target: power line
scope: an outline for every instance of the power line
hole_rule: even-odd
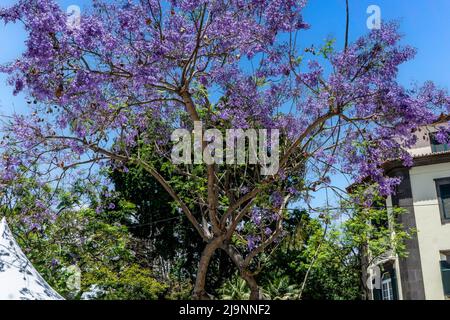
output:
[[[363,207],[349,206],[347,207],[327,207],[317,208],[313,210],[309,209],[293,208],[287,208],[283,210],[290,211],[309,211],[309,212],[337,210],[359,210]],[[437,202],[436,204],[422,204],[410,205],[394,206],[374,207],[370,207],[370,209],[377,209],[381,210],[385,209],[406,208],[420,207],[439,206]],[[149,223],[139,224],[135,224],[126,227],[133,228],[145,226],[148,226],[164,222],[168,222],[176,219],[180,219],[184,216],[180,215],[181,216],[174,217],[153,221]]]
[[[153,221],[149,223],[139,224],[134,224],[130,226],[127,227],[132,228],[144,226],[148,226],[163,222],[166,222],[177,219],[181,219],[182,216],[181,215],[177,217],[173,217],[159,220]]]
[[[415,204],[411,205],[391,206],[387,206],[369,207],[367,208],[374,209],[390,209],[401,208],[422,207],[435,206],[439,206],[439,202],[434,204]],[[354,210],[363,209],[362,205],[358,207],[356,206],[345,206],[341,207],[319,207],[311,211],[316,211],[337,210],[349,210],[353,209]],[[292,208],[287,208],[284,210],[292,211],[296,210],[300,210],[301,211],[306,209]]]

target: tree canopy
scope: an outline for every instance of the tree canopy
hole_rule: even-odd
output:
[[[179,214],[184,214],[205,244],[199,263],[193,298],[207,298],[205,286],[208,267],[215,252],[220,250],[228,255],[251,290],[250,298],[261,298],[261,291],[255,279],[265,254],[278,243],[283,234],[283,220],[289,217],[288,206],[295,202],[309,208],[310,194],[322,188],[338,191],[330,182],[330,175],[337,172],[348,174],[358,183],[369,177],[376,182],[381,196],[389,195],[399,180],[385,176],[381,165],[386,159],[401,158],[407,166],[411,164],[411,156],[404,150],[415,142],[414,132],[419,126],[434,122],[442,111],[447,113],[450,103],[447,93],[430,82],[412,89],[403,87],[397,80],[398,66],[414,57],[415,49],[401,44],[397,24],[389,23],[342,47],[330,40],[320,48],[307,48],[301,41],[302,31],[310,27],[302,15],[306,0],[240,0],[102,1],[94,0],[89,10],[83,13],[79,25],[68,23],[68,15],[52,0],[20,0],[15,6],[0,10],[0,19],[6,23],[22,23],[27,33],[26,50],[20,57],[0,69],[8,74],[15,93],[24,92],[29,100],[30,113],[26,115],[13,114],[3,127],[1,169],[1,178],[5,184],[24,174],[37,176],[38,183],[56,182],[60,188],[80,174],[92,179],[94,164],[104,166],[110,164],[124,171],[135,165],[150,174],[168,193]],[[260,175],[261,164],[174,164],[170,159],[172,146],[171,133],[178,128],[192,129],[199,120],[205,129],[225,130],[233,128],[279,130],[279,170],[273,175]],[[203,139],[198,147],[205,152],[210,141]]]

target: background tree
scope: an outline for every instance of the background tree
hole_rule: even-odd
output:
[[[300,284],[295,298],[299,299],[332,300],[342,300],[369,299],[371,292],[367,286],[368,276],[368,269],[382,257],[391,256],[405,257],[408,253],[405,246],[405,240],[409,239],[415,230],[405,229],[398,221],[399,215],[403,214],[404,210],[400,208],[386,208],[385,199],[374,193],[369,196],[366,194],[371,190],[378,190],[372,186],[366,185],[353,188],[351,200],[343,201],[340,207],[328,209],[314,219],[308,212],[296,210],[291,214],[291,218],[286,220],[284,228],[288,233],[284,240],[280,244],[278,250],[273,253],[260,275],[260,282],[264,288],[273,286],[272,282],[285,283],[284,287],[291,285]],[[368,201],[370,197],[370,203],[361,204],[361,201]]]
[[[132,238],[126,227],[115,222],[110,222],[92,208],[79,206],[77,197],[81,194],[75,190],[69,193],[62,192],[55,190],[48,185],[40,185],[35,180],[22,176],[17,180],[2,188],[0,211],[5,215],[17,241],[29,259],[50,285],[62,295],[70,299],[78,299],[94,289],[90,296],[97,299],[156,299],[164,297],[170,289],[165,281],[159,277],[135,255],[132,245]]]
[[[70,169],[84,169],[88,176],[92,164],[111,161],[118,167],[137,166],[151,174],[171,196],[181,214],[185,215],[205,244],[198,266],[193,298],[206,298],[206,276],[213,255],[220,249],[228,255],[251,290],[250,298],[261,298],[261,291],[254,277],[262,269],[259,262],[274,247],[282,234],[283,221],[288,215],[286,208],[292,201],[301,200],[308,206],[309,194],[329,183],[329,175],[339,171],[348,174],[358,182],[369,175],[378,184],[382,196],[391,193],[398,180],[384,176],[381,164],[387,158],[403,158],[406,164],[411,164],[411,157],[404,149],[415,142],[412,133],[417,127],[434,121],[442,110],[447,110],[450,101],[445,91],[439,90],[431,83],[409,90],[396,83],[398,66],[413,57],[416,51],[400,44],[396,26],[389,23],[341,49],[329,41],[320,49],[308,48],[297,39],[301,31],[309,27],[300,15],[307,1],[205,1],[201,0],[93,2],[91,10],[83,14],[80,27],[67,23],[67,16],[53,0],[20,0],[17,5],[0,11],[0,18],[7,23],[23,23],[28,34],[26,53],[1,70],[9,74],[15,93],[24,91],[30,100],[31,113],[27,116],[13,115],[4,125],[2,171],[4,181],[14,179],[19,164],[28,168],[37,163],[39,180],[46,181],[70,179]],[[195,121],[203,121],[203,129],[246,128],[280,130],[280,159],[278,173],[264,177],[261,165],[239,165],[209,164],[175,165],[166,160],[171,152],[170,133],[176,128],[193,129]],[[208,156],[208,141],[203,140],[196,146]]]
[[[266,292],[277,281],[282,284],[286,293],[286,298],[292,299],[315,300],[354,300],[360,298],[360,267],[348,248],[342,245],[343,233],[342,225],[337,221],[333,221],[332,216],[325,214],[312,218],[310,213],[298,210],[293,212],[291,219],[286,221],[285,229],[288,233],[277,250],[273,253],[260,275],[260,281]],[[294,287],[289,292],[288,287]],[[271,294],[267,295],[271,297],[275,295]]]
[[[392,257],[406,257],[408,254],[405,241],[411,238],[417,230],[413,229],[406,229],[399,221],[399,216],[405,213],[405,209],[396,207],[390,208],[386,206],[386,199],[378,194],[375,187],[369,184],[368,185],[356,186],[351,191],[351,200],[344,202],[343,206],[349,207],[347,219],[342,225],[342,245],[353,258],[359,271],[359,283],[361,298],[368,300],[371,296],[371,288],[368,287],[369,275],[369,267],[373,267],[381,258]]]
[[[146,262],[151,270],[157,270],[167,281],[172,280],[177,283],[186,281],[194,282],[199,258],[203,249],[202,239],[198,238],[195,230],[185,216],[179,214],[176,207],[172,205],[172,198],[152,176],[138,167],[129,167],[126,172],[114,168],[110,174],[113,185],[113,192],[107,194],[110,196],[104,199],[105,217],[108,221],[117,222],[127,226],[134,238],[134,252],[140,256],[141,261]],[[232,263],[226,254],[217,252],[213,258],[209,272],[209,280],[207,286],[208,291],[216,295],[216,289],[220,287],[224,280],[230,277],[234,272]],[[114,203],[114,209],[108,209],[110,203]]]

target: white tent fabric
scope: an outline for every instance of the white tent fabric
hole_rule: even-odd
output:
[[[0,223],[0,300],[64,300],[61,296],[51,288],[33,266],[22,251],[15,240],[6,222],[4,217]]]

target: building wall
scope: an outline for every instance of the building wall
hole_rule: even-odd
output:
[[[427,126],[429,127],[424,127],[417,131],[414,135],[416,136],[417,140],[414,146],[410,149],[408,151],[411,155],[415,156],[425,154],[430,154],[432,150],[431,148],[430,137],[430,133],[435,132],[436,128],[433,126]]]
[[[398,269],[401,280],[401,289],[403,299],[408,300],[426,300],[422,269],[421,254],[419,246],[419,240],[416,234],[410,239],[405,239],[405,245],[409,255],[406,257],[400,257],[398,260]],[[398,217],[398,222],[402,224],[407,230],[413,229],[417,229],[414,206],[409,169],[405,168],[397,168],[390,172],[390,176],[395,176],[400,178],[401,182],[397,188],[395,194],[392,195],[391,200],[393,206],[404,208],[406,212]]]
[[[443,163],[410,168],[410,174],[412,194],[417,231],[418,242],[419,246],[422,270],[425,293],[426,300],[443,300],[444,298],[441,274],[439,262],[440,260],[440,251],[450,250],[450,223],[446,224],[442,224],[434,179],[450,177],[450,163]]]

